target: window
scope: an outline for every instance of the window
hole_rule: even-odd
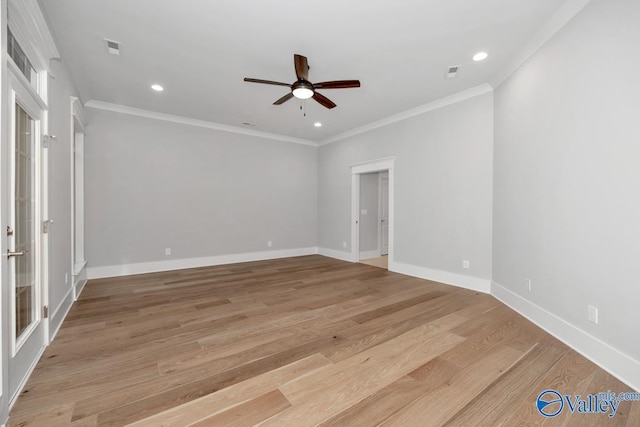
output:
[[[7,46],[8,53],[18,68],[27,79],[33,88],[38,90],[37,80],[37,73],[31,63],[13,35],[10,30],[8,33],[8,41]]]

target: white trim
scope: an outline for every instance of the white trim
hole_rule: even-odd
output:
[[[350,252],[341,251],[327,248],[320,247],[318,250],[318,254],[324,256],[344,261],[349,262],[353,262],[352,256]]]
[[[84,260],[83,261],[75,263],[73,266],[73,273],[71,273],[75,276],[77,276],[81,273],[85,266],[86,266],[87,262],[88,261]]]
[[[84,126],[86,122],[83,108],[79,98],[71,96],[70,99],[70,145],[70,191],[71,197],[70,202],[71,258],[71,269],[73,276],[78,276],[86,264],[85,253],[85,203],[84,196],[85,192],[84,177],[84,141],[85,137]]]
[[[363,133],[397,122],[416,116],[466,100],[493,91],[492,86],[487,83],[451,95],[403,112],[389,116],[385,118],[356,128],[320,141],[317,145],[320,146],[340,141],[353,136]]]
[[[534,54],[553,36],[561,29],[591,1],[589,0],[567,0],[549,19],[534,35],[526,44],[519,48],[519,53],[510,61],[508,65],[502,68],[502,72],[493,77],[490,83],[495,89],[512,74]]]
[[[71,108],[71,115],[76,117],[80,126],[84,133],[84,128],[87,123],[86,119],[86,115],[82,104],[79,98],[74,96],[70,96]]]
[[[378,233],[377,244],[378,252],[379,256],[388,255],[388,243],[387,246],[387,252],[383,254],[383,217],[382,219],[384,205],[383,200],[383,186],[382,184],[386,177],[387,187],[387,211],[389,207],[388,199],[389,183],[389,179],[388,175],[383,172],[379,172],[377,177],[378,191],[378,200],[377,233]],[[388,242],[388,235],[387,237],[387,244]]]
[[[600,367],[636,390],[640,392],[640,361],[634,359],[604,342],[573,325],[565,320],[528,300],[499,284],[491,282],[491,294],[496,298],[567,345],[593,362]]]
[[[484,279],[441,270],[438,270],[420,266],[397,262],[392,262],[390,260],[388,268],[391,271],[411,276],[442,283],[489,294],[491,289],[491,281],[488,279]]]
[[[95,100],[90,100],[85,103],[85,107],[124,114],[181,124],[185,125],[205,128],[269,139],[311,146],[318,146],[316,142],[309,140],[253,130],[207,121],[169,114],[156,112],[132,107]]]
[[[88,281],[87,279],[81,279],[77,281],[76,282],[74,286],[74,301],[77,301]]]
[[[11,73],[12,78],[17,80],[24,88],[38,105],[40,109],[44,111],[48,109],[47,103],[43,97],[31,84],[28,80],[22,73],[11,57],[7,57],[7,68]]]
[[[48,71],[50,71],[50,59],[61,58],[43,14],[38,4],[37,0],[8,0],[8,25],[12,32],[31,61],[35,67]]]
[[[16,391],[13,396],[9,396],[9,402],[8,411],[9,413],[21,394],[36,367],[44,352],[48,346],[47,345],[43,345],[38,352],[32,363],[28,369],[26,374],[16,389]]]
[[[49,323],[50,327],[49,332],[50,330],[49,342],[53,341],[75,301],[74,296],[74,288],[72,285],[68,290],[61,302],[52,314],[50,314]],[[59,323],[57,320],[59,312],[61,314],[59,319]]]
[[[305,248],[300,248],[268,251],[233,254],[194,258],[163,261],[158,261],[130,264],[93,267],[88,267],[86,270],[88,280],[108,277],[113,277],[184,269],[211,266],[257,261],[283,258],[299,256],[311,255],[319,253],[317,247],[309,247]]]
[[[374,172],[379,171],[384,171],[388,169],[393,167],[396,157],[391,155],[390,157],[386,157],[372,160],[354,163],[349,165],[352,174],[361,174]]]
[[[380,172],[388,171],[389,181],[389,234],[388,259],[390,264],[394,261],[394,195],[395,157],[384,158],[361,162],[350,165],[352,175],[351,208],[351,262],[359,262],[359,239],[360,201],[360,175],[365,173]]]
[[[359,257],[360,260],[368,259],[373,258],[381,257],[380,250],[376,249],[375,250],[363,251],[360,252]]]

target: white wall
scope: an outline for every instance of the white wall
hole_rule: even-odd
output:
[[[639,196],[640,170],[640,91],[638,43],[640,39],[640,4],[635,0],[593,0],[495,92],[495,157],[493,275],[497,291],[533,314],[538,306],[538,321],[545,318],[560,330],[565,322],[575,330],[560,337],[579,347],[582,339],[591,357],[636,386],[640,387],[640,285],[640,200]],[[587,321],[587,304],[598,307],[600,317],[598,326]],[[589,340],[583,332],[606,344],[589,351]],[[532,292],[525,291],[524,281],[528,277],[532,282]],[[624,353],[608,352],[606,346]],[[624,355],[634,358],[636,362],[626,360]]]
[[[318,212],[319,246],[330,251],[348,251],[350,247],[351,184],[350,165],[354,163],[395,156],[395,262],[421,268],[423,273],[443,281],[443,272],[481,279],[488,289],[491,271],[493,121],[493,93],[481,95],[324,146],[319,147],[319,207]],[[470,259],[470,269],[462,269],[462,259]],[[348,242],[348,249],[343,248],[342,242]]]
[[[94,109],[86,109],[89,124],[86,128],[85,161],[86,223],[86,251],[89,271],[96,267],[115,266],[277,250],[315,247],[317,232],[317,156],[315,147],[196,127]],[[165,256],[165,248],[172,248],[171,256]],[[272,248],[267,247],[267,240],[274,242]]]
[[[72,259],[71,186],[71,152],[72,148],[70,96],[76,96],[76,91],[64,63],[57,61],[51,61],[52,71],[55,77],[49,79],[49,118],[50,134],[57,136],[57,142],[51,144],[49,151],[50,159],[50,182],[49,217],[55,222],[49,228],[49,303],[51,323],[50,330],[51,337],[57,331],[73,301]]]
[[[360,175],[360,220],[359,247],[360,253],[376,251],[378,248],[378,173],[371,173]],[[362,212],[366,209],[366,215]]]

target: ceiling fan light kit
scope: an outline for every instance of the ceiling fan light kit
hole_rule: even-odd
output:
[[[314,94],[313,86],[304,81],[296,81],[292,86],[292,93],[296,98],[301,99],[307,99],[311,98]]]
[[[252,78],[245,78],[244,81],[257,83],[290,87],[292,91],[274,102],[274,105],[280,105],[294,97],[302,100],[312,98],[320,104],[329,109],[336,107],[335,103],[316,91],[318,89],[339,89],[360,87],[360,80],[349,80],[331,81],[316,83],[311,83],[308,79],[308,72],[309,68],[307,58],[301,55],[294,54],[294,64],[297,80],[290,85],[286,83]]]

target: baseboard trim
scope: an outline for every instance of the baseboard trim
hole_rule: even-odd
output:
[[[640,392],[640,362],[621,352],[556,315],[537,305],[499,284],[491,282],[491,294],[496,298],[570,347],[603,369]],[[619,393],[628,390],[618,390]]]
[[[73,288],[74,286],[74,301],[77,301],[87,282],[87,273],[85,268],[86,264],[85,260],[80,270],[77,270],[76,274],[73,277],[74,283]]]
[[[365,251],[360,252],[359,257],[362,260],[366,259],[379,257],[381,256],[379,251],[376,248],[375,250]]]
[[[317,253],[321,255],[340,260],[348,262],[353,262],[351,252],[347,252],[326,248],[319,247]]]
[[[94,279],[167,271],[210,266],[275,259],[316,254],[318,253],[318,247],[309,247],[305,248],[300,248],[268,251],[223,255],[215,256],[151,262],[118,265],[94,267],[90,267],[86,268],[87,280]]]
[[[76,282],[76,283],[74,287],[75,288],[74,295],[74,301],[77,301],[81,293],[84,289],[85,285],[86,285],[88,280],[86,279],[81,279]]]
[[[389,260],[389,271],[391,271],[403,274],[428,280],[435,281],[475,291],[486,293],[490,293],[491,289],[491,283],[489,279],[483,279],[479,278],[446,271],[433,269]]]
[[[8,411],[9,413],[18,399],[22,393],[27,383],[36,367],[44,352],[48,346],[44,344],[39,351],[33,362],[29,368],[27,374],[21,382],[18,387],[14,395],[9,397]]]
[[[74,286],[71,286],[68,290],[60,304],[55,309],[50,316],[49,321],[49,342],[53,341],[63,323],[75,300],[74,297]]]

